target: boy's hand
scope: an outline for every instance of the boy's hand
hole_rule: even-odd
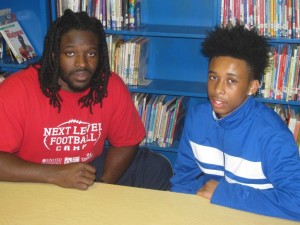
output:
[[[202,197],[206,198],[210,200],[215,190],[219,183],[220,182],[218,182],[214,180],[211,180],[206,183],[206,184],[202,186],[202,188],[198,190],[197,195],[201,196]]]

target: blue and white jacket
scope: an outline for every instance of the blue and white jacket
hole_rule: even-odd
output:
[[[229,115],[221,119],[217,119],[209,103],[199,104],[193,107],[186,117],[185,125],[179,147],[178,157],[174,167],[175,174],[171,179],[172,187],[170,191],[194,194],[208,181],[212,179],[217,180],[219,184],[211,199],[212,203],[260,214],[300,221],[300,161],[298,148],[294,140],[293,135],[280,117],[271,109],[249,97],[241,106]]]

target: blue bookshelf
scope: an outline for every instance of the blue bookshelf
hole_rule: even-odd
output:
[[[11,8],[12,12],[16,14],[17,19],[22,27],[28,38],[31,43],[40,57],[41,53],[42,55],[44,38],[49,26],[50,22],[50,4],[48,0],[28,0],[24,1],[20,0],[0,0],[0,9]],[[10,58],[4,57],[0,62],[0,70],[8,70],[15,71],[27,67],[31,63],[38,60],[40,58],[38,57],[25,63],[19,64],[16,62],[12,62]]]
[[[207,101],[207,89],[206,85],[208,68],[208,60],[201,54],[201,44],[206,35],[209,31],[213,30],[216,25],[220,24],[221,12],[221,0],[191,0],[185,1],[163,0],[143,0],[141,10],[141,20],[142,26],[134,29],[125,29],[119,30],[107,29],[105,33],[120,35],[127,39],[139,36],[143,36],[150,39],[150,48],[148,65],[146,78],[153,80],[148,86],[129,86],[129,90],[134,93],[140,92],[158,95],[183,96],[188,96],[190,100],[190,106],[200,101]],[[177,142],[170,148],[162,148],[155,144],[148,144],[147,147],[165,153],[170,157],[176,154]],[[263,102],[290,105],[294,107],[299,107],[300,103],[296,101],[288,102],[280,100],[276,100],[257,98],[257,100]],[[298,39],[271,38],[270,42],[274,45],[281,43],[299,43]],[[51,4],[54,9],[52,12],[52,21],[56,18],[56,0],[51,0]]]

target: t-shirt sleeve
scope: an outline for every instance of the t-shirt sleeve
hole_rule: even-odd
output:
[[[113,73],[109,80],[108,91],[108,97],[105,101],[111,101],[112,107],[112,115],[108,130],[108,140],[110,144],[117,147],[124,146],[130,146],[135,145],[141,142],[145,136],[145,129],[132,100],[130,93],[124,83],[120,77]]]

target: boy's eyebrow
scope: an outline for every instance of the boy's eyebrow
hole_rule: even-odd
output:
[[[237,74],[233,73],[226,73],[227,76],[234,77],[239,77]],[[212,70],[210,70],[209,69],[208,74],[218,74],[218,73]]]
[[[226,75],[234,77],[238,77],[238,75],[234,73],[226,73]]]
[[[216,74],[217,73],[211,70],[209,70],[208,73],[212,73]]]

